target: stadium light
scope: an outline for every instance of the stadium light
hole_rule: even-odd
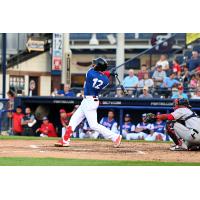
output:
[[[89,42],[89,45],[99,45],[99,42],[96,36],[96,33],[92,33],[92,36]]]
[[[107,37],[108,40],[111,45],[117,44],[116,43],[116,39],[113,34],[108,34]]]

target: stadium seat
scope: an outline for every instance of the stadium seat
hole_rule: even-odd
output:
[[[176,56],[177,61],[178,59],[179,64],[182,64],[184,61],[184,56],[180,55],[181,56]]]
[[[197,45],[193,47],[193,50],[196,51],[200,52],[200,45]]]
[[[192,51],[190,50],[188,50],[184,52],[184,56],[188,58],[189,60],[192,56]]]

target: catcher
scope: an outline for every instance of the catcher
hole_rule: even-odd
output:
[[[191,105],[190,105],[188,100],[186,99],[175,99],[174,102],[174,112],[167,114],[156,115],[152,113],[148,113],[146,116],[145,121],[149,123],[153,123],[156,119],[167,120],[166,129],[167,134],[169,135],[175,144],[171,148],[170,146],[170,150],[175,151],[181,151],[186,150],[199,149],[200,145],[200,118],[196,113],[191,110]]]

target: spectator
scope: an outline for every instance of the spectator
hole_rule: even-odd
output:
[[[138,77],[134,75],[134,70],[132,69],[131,68],[128,72],[129,75],[124,78],[123,82],[123,86],[126,87],[131,87],[136,88],[138,85],[138,81],[139,83]]]
[[[54,88],[53,92],[50,94],[53,96],[58,96],[58,89],[56,88]]]
[[[135,130],[135,125],[131,123],[131,118],[130,114],[126,114],[124,118],[124,122],[122,126],[122,134],[123,138],[126,138],[127,134],[133,133]],[[119,131],[120,134],[120,127],[118,127]]]
[[[169,70],[169,63],[167,59],[167,56],[163,54],[160,56],[160,60],[158,62],[157,60],[156,67],[160,65],[162,66],[162,70],[167,71]]]
[[[65,83],[64,88],[63,90],[59,90],[58,93],[59,96],[73,97],[75,97],[75,96],[74,92],[70,91],[70,87],[67,83],[66,85]]]
[[[172,96],[177,96],[178,94],[178,88],[174,86],[172,89]]]
[[[162,66],[160,65],[159,64],[156,68],[156,70],[154,72],[152,77],[154,81],[154,83],[156,87],[160,87],[161,84],[166,76],[166,72],[162,70]]]
[[[184,91],[183,86],[178,86],[178,93],[173,95],[172,98],[173,99],[181,98],[188,99],[188,98],[187,94],[182,91]]]
[[[165,130],[166,132],[165,126],[166,128],[166,122],[159,119],[158,118],[154,124],[154,134],[153,132],[154,139],[152,140],[156,140],[165,141],[166,139],[166,135]],[[157,115],[159,115],[162,113],[158,112]]]
[[[143,114],[142,115],[142,122],[137,124],[135,131],[135,133],[127,134],[126,139],[129,140],[145,140],[143,139],[147,138],[148,135],[152,135],[153,133],[154,128],[153,124],[149,124],[145,123],[145,120],[144,122],[146,115],[146,113],[145,113]]]
[[[179,81],[175,79],[176,74],[173,72],[172,72],[169,77],[165,77],[164,81],[163,79],[163,84],[160,86],[163,88],[172,88],[175,84],[179,84]]]
[[[143,88],[143,94],[139,95],[139,98],[147,99],[152,98],[154,97],[152,95],[148,93],[148,88],[149,87],[145,86]]]
[[[82,88],[82,91],[81,89],[79,93],[77,93],[76,97],[82,97],[83,99],[84,95],[84,90]]]
[[[113,110],[109,110],[108,112],[108,116],[107,117],[103,117],[100,121],[100,124],[111,130],[112,132],[117,133],[118,133],[117,124],[117,123],[114,118],[115,114],[114,116],[114,112]],[[107,139],[106,137],[105,139]]]
[[[178,60],[176,59],[174,59],[173,62],[172,70],[176,75],[179,79],[181,75],[181,67]]]
[[[192,51],[192,55],[191,59],[190,59],[188,64],[189,68],[189,71],[195,70],[199,65],[200,67],[200,61],[199,52],[197,51]]]
[[[14,105],[15,93],[11,90],[10,89],[7,93],[8,99],[9,99],[8,104],[8,110],[13,110],[14,109]]]
[[[120,98],[124,97],[123,93],[120,87],[116,89],[116,93],[114,97],[119,98]]]
[[[10,113],[12,112],[8,113],[8,117],[11,118],[12,118],[12,130],[14,135],[21,136],[23,131],[23,128],[21,124],[21,121],[24,116],[23,112],[22,114],[22,110],[21,106],[19,106],[16,108],[16,112]]]
[[[197,88],[197,84],[198,82],[195,74],[191,75],[191,78],[189,84],[190,89],[194,89]]]
[[[86,119],[83,121],[83,126],[79,128],[79,137],[80,139],[87,138],[97,139],[99,135],[99,134],[98,132],[91,129]]]
[[[190,98],[192,99],[200,99],[200,87],[196,89],[196,93]]]
[[[196,74],[197,83],[197,87],[200,87],[200,74]]]
[[[127,95],[124,97],[129,98],[134,98],[136,94],[137,90],[132,89],[128,88],[130,89],[127,89]]]
[[[149,75],[147,72],[145,75],[144,73],[144,78],[139,81],[138,86],[140,88],[144,88],[142,87],[147,86],[149,88],[153,87],[154,85],[154,83],[152,79],[148,77],[150,76]]]
[[[190,75],[188,67],[185,65],[184,64],[182,75],[181,73],[181,77],[183,84],[184,88],[187,88],[188,87],[189,79]]]
[[[139,80],[144,79],[144,75],[147,74],[149,74],[149,72],[148,72],[146,64],[144,64],[141,66],[141,70],[137,73],[139,74],[137,75]]]
[[[23,118],[22,119],[21,124],[23,127],[23,131],[22,135],[25,136],[34,136],[33,128],[31,128],[35,125],[36,121],[36,120],[33,114],[31,114],[31,110],[28,106],[25,110],[25,114]]]
[[[40,132],[40,137],[57,137],[57,135],[54,125],[51,123],[49,121],[47,117],[43,117],[43,123],[42,123],[41,127],[36,130],[36,133]]]
[[[8,105],[7,109],[10,111],[12,111],[14,109],[14,105],[15,93],[11,90],[10,89],[7,93],[8,99],[9,99],[8,101]],[[12,132],[12,118],[9,117],[9,116],[13,115],[12,114],[12,112],[8,112],[7,115],[8,115],[9,118],[8,119],[8,127],[9,125],[8,129],[9,127],[8,134],[10,135],[14,134]]]

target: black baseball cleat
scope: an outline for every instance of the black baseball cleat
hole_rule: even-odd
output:
[[[187,149],[190,151],[200,151],[200,146],[198,145],[194,146],[191,146]]]

